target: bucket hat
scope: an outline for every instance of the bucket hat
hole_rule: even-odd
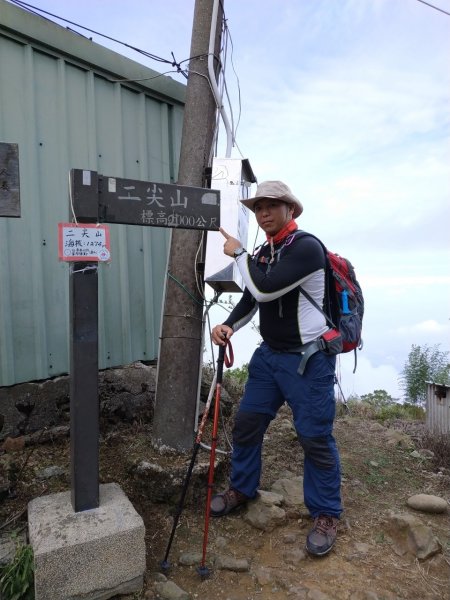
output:
[[[258,185],[255,196],[251,198],[241,200],[241,203],[248,207],[248,208],[254,212],[254,204],[259,200],[265,198],[272,198],[280,200],[289,204],[293,204],[294,206],[293,219],[297,218],[303,211],[303,206],[299,199],[293,195],[290,189],[287,185],[280,181],[274,180],[276,181],[265,181]]]

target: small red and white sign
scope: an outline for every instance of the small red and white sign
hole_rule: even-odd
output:
[[[59,251],[58,256],[61,261],[93,262],[95,261],[106,262],[110,260],[110,238],[108,226],[102,225],[83,223],[58,223],[58,241]]]

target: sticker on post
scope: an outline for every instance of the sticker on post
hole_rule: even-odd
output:
[[[58,256],[60,261],[95,262],[105,262],[110,261],[110,240],[109,229],[107,225],[100,225],[84,223],[58,223],[58,243],[59,249]]]

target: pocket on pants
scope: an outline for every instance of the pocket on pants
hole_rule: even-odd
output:
[[[335,371],[335,357],[326,355],[319,352],[311,358],[310,370],[308,374],[308,378],[309,412],[312,422],[319,427],[315,434],[320,435],[324,433],[330,433],[332,429],[332,425],[335,415],[335,402],[334,393]],[[326,426],[325,431],[322,426]]]

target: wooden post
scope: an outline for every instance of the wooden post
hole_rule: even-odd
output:
[[[70,432],[71,464],[71,500],[75,512],[99,507],[99,410],[98,387],[98,264],[93,262],[76,262],[71,265],[69,278],[70,344]],[[71,209],[81,222],[96,222],[98,213],[98,177],[96,172],[73,170],[71,174]]]
[[[71,265],[70,278],[70,404],[71,490],[72,506],[76,512],[99,507],[99,411],[98,388],[98,264],[89,262],[76,262]]]

